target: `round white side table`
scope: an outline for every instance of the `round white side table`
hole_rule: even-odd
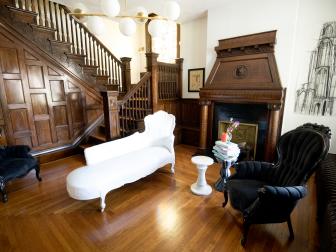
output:
[[[205,174],[208,166],[213,164],[213,159],[209,157],[205,156],[195,156],[191,158],[192,163],[196,165],[198,170],[198,177],[196,183],[192,184],[191,186],[191,190],[194,194],[199,195],[209,195],[212,191],[212,190],[211,186],[207,184]]]

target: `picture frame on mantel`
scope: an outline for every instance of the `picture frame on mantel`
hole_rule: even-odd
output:
[[[194,69],[189,69],[188,72],[188,92],[199,92],[202,87],[204,86],[205,76],[205,68],[196,68]]]

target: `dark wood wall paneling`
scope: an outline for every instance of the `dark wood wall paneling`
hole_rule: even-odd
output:
[[[200,110],[199,99],[182,99],[181,102],[181,143],[184,144],[196,146],[200,145],[199,144],[200,118]]]
[[[35,150],[44,150],[49,148],[61,146],[70,143],[83,132],[85,128],[102,114],[101,103],[101,99],[98,93],[86,87],[82,83],[68,75],[56,66],[44,59],[19,41],[4,32],[0,31],[0,93],[2,110],[0,110],[0,129],[4,129],[6,133],[6,140],[9,145],[24,144],[31,146]]]

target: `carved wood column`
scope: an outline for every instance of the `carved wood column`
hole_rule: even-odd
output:
[[[106,90],[102,90],[101,93],[103,100],[104,119],[106,132],[106,140],[108,141],[113,139],[119,137],[120,133],[119,108],[118,110],[118,91]]]
[[[130,65],[131,61],[131,58],[127,57],[122,57],[121,60],[123,67],[122,71],[122,75],[123,91],[129,91],[131,88],[131,69]]]
[[[179,66],[179,72],[178,83],[177,90],[178,88],[177,93],[179,98],[182,98],[182,93],[183,77],[183,63],[184,59],[183,58],[179,58],[175,60],[176,64],[180,65]]]
[[[200,101],[201,108],[200,117],[200,137],[199,150],[200,152],[205,153],[207,149],[207,139],[208,125],[209,107],[209,105],[212,103],[209,101]]]
[[[148,72],[151,72],[151,84],[152,102],[153,112],[155,112],[159,110],[158,105],[158,100],[159,102],[158,95],[158,85],[159,81],[158,64],[157,59],[159,55],[160,54],[154,53],[146,53],[147,69]]]
[[[278,127],[280,118],[280,111],[281,105],[277,104],[269,104],[267,105],[268,111],[268,123],[267,136],[265,146],[265,160],[269,162],[270,162],[274,161],[275,149],[276,144],[278,137],[280,133],[280,128]]]

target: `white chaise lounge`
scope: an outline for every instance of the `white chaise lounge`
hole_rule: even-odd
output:
[[[101,211],[104,211],[105,205],[105,197],[108,192],[124,185],[140,179],[154,172],[158,169],[168,164],[171,164],[171,170],[174,174],[175,155],[174,150],[174,137],[173,132],[175,125],[175,117],[163,111],[159,111],[151,115],[145,116],[145,131],[142,133],[137,132],[130,136],[101,144],[88,148],[84,152],[87,166],[76,169],[67,176],[67,191],[72,198],[79,200],[87,200],[100,198]]]

